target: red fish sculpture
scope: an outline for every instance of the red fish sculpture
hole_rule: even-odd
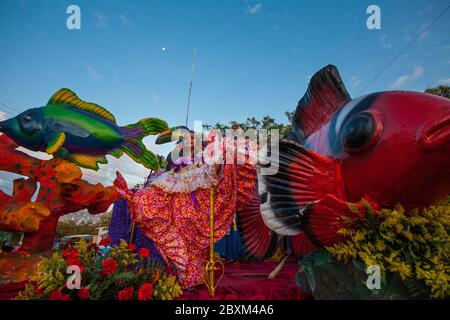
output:
[[[335,66],[329,65],[313,75],[305,96],[299,101],[293,120],[293,132],[279,144],[279,171],[274,175],[260,176],[261,214],[266,225],[280,235],[301,237],[318,245],[329,245],[343,239],[336,231],[347,225],[345,216],[358,219],[365,211],[362,199],[367,200],[374,208],[386,208],[400,204],[407,209],[428,206],[450,193],[450,99],[423,93],[403,91],[390,91],[374,93],[352,100],[347,91]],[[248,241],[247,246],[254,245],[252,241]],[[269,237],[274,235],[266,232]]]

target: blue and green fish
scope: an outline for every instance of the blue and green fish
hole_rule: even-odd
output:
[[[121,127],[116,124],[115,117],[106,109],[96,104],[82,101],[75,93],[68,89],[61,89],[52,96],[46,106],[30,109],[14,117],[0,123],[0,130],[18,144],[33,151],[42,151],[73,162],[81,167],[98,170],[98,163],[107,164],[106,154],[119,158],[125,153],[138,163],[142,164],[147,168],[155,170],[160,166],[156,155],[147,149],[141,140],[148,135],[154,135],[169,129],[167,123],[163,120],[155,118],[145,118],[134,124]]]

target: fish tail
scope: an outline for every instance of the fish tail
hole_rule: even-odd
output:
[[[147,149],[141,140],[146,136],[160,133],[168,129],[168,124],[163,120],[155,118],[147,118],[141,120],[134,124],[128,125],[120,128],[124,137],[124,141],[121,146],[122,150],[135,161],[142,164],[148,169],[157,170],[159,167],[159,162],[155,154],[148,150]]]
[[[126,137],[135,139],[140,140],[149,135],[153,135],[158,134],[169,129],[167,122],[163,120],[156,118],[146,118],[136,122],[138,123],[128,125],[121,128],[123,135]]]
[[[159,169],[159,161],[154,153],[146,149],[145,145],[140,140],[128,138],[122,143],[121,148],[122,150],[135,161],[143,165],[147,168],[155,171]]]

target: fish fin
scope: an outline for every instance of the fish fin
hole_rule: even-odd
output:
[[[159,162],[155,154],[150,151],[146,149],[145,145],[139,140],[133,139],[128,139],[121,145],[121,149],[136,162],[140,163],[149,169],[155,170],[159,170]]]
[[[159,134],[155,142],[155,144],[162,144],[169,143],[173,141],[175,141],[182,137],[185,133],[190,131],[188,127],[184,126],[177,126],[164,131]]]
[[[54,135],[48,140],[47,144],[46,153],[48,154],[52,154],[58,151],[63,145],[65,141],[65,134],[64,132],[60,132],[60,133]]]
[[[100,106],[94,103],[86,102],[78,98],[78,97],[74,92],[66,88],[64,88],[57,91],[48,101],[47,105],[59,105],[65,107],[71,107],[79,109],[96,115],[111,122],[116,123],[116,120],[112,113]]]
[[[322,246],[328,246],[346,239],[344,235],[340,234],[339,231],[344,228],[351,228],[356,224],[358,220],[366,216],[369,207],[374,210],[379,207],[368,198],[364,198],[360,201],[356,203],[352,203],[346,202],[331,195],[327,195],[326,197],[308,206],[301,212],[300,217],[301,223],[308,237],[316,244]]]
[[[117,148],[113,150],[108,153],[116,158],[120,158],[123,155],[124,151],[120,148]]]
[[[261,198],[256,189],[251,200],[246,206],[236,213],[237,226],[240,236],[242,249],[240,254],[245,257],[255,259],[261,261],[274,255],[278,238],[277,234],[266,226],[261,216],[260,207]]]
[[[146,149],[145,145],[141,141],[145,136],[157,134],[169,129],[166,121],[156,118],[147,118],[141,120],[134,124],[128,125],[120,128],[125,139],[120,148],[135,161],[142,164],[148,169],[157,170],[159,167],[159,162],[154,153]]]
[[[313,132],[317,130],[330,120],[334,113],[342,108],[351,98],[345,87],[337,69],[334,65],[329,65],[316,72],[311,79],[306,93],[298,103],[292,122],[295,140],[300,143]]]
[[[123,135],[127,138],[136,139],[140,140],[145,137],[149,135],[154,135],[169,129],[167,122],[161,119],[155,118],[146,118],[136,122],[138,123],[128,125],[121,128]]]
[[[279,146],[278,152],[274,151],[272,157],[279,163],[272,163],[272,165],[278,165],[278,171],[273,175],[259,175],[260,189],[267,190],[262,199],[260,210],[265,223],[269,228],[279,234],[289,236],[296,235],[302,231],[300,216],[301,211],[311,204],[323,198],[328,194],[343,198],[342,182],[340,176],[340,164],[338,160],[327,158],[311,151],[293,141],[285,140],[281,140]]]
[[[298,235],[290,237],[288,241],[293,254],[297,259],[303,258],[304,256],[308,255],[318,249],[318,245],[317,247],[308,237],[305,232],[302,232],[298,234]]]
[[[105,156],[103,155],[98,156],[79,154],[71,154],[66,157],[66,159],[73,162],[79,166],[85,168],[89,169],[98,170],[99,168],[98,164],[100,163],[102,164],[106,164],[107,160]]]

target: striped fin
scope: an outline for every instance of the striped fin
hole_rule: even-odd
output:
[[[52,154],[59,150],[63,145],[65,141],[65,134],[64,132],[60,132],[60,133],[54,136],[48,141],[47,146],[46,152],[49,154]]]
[[[102,118],[110,121],[114,123],[116,122],[115,117],[109,111],[102,107],[96,104],[83,101],[83,100],[79,99],[75,93],[69,89],[63,88],[56,92],[50,99],[47,104],[48,105],[52,104],[53,105],[58,105],[66,107],[71,107],[86,111],[96,115]]]
[[[274,175],[260,176],[259,182],[261,186],[267,189],[267,196],[262,199],[260,208],[265,224],[272,230],[281,235],[292,236],[299,234],[304,226],[301,218],[309,208],[329,194],[344,199],[344,193],[339,160],[328,158],[309,150],[293,141],[281,140],[278,152],[271,154],[277,160],[279,169]]]
[[[328,65],[317,72],[311,79],[306,93],[298,103],[292,122],[294,131],[289,137],[300,143],[312,133],[316,131],[332,118],[334,113],[341,109],[351,99],[344,85],[337,68],[333,65]]]
[[[104,155],[98,156],[87,155],[79,154],[72,154],[67,157],[67,159],[73,162],[79,166],[84,168],[96,170],[99,168],[98,163],[105,164],[107,163],[107,159]]]
[[[109,152],[109,154],[115,157],[115,158],[119,158],[123,155],[124,151],[120,148],[116,148],[118,149],[115,149]]]
[[[139,140],[132,139],[128,139],[122,144],[121,149],[130,157],[136,162],[142,164],[147,168],[153,170],[159,170],[159,163],[158,159],[154,153],[146,149],[145,145]]]
[[[272,256],[275,252],[279,238],[275,232],[270,230],[265,224],[260,211],[261,196],[259,195],[257,190],[255,190],[251,200],[246,205],[246,206],[236,213],[237,217],[237,225],[240,235],[242,247],[240,255],[244,257],[257,260],[262,261]]]

